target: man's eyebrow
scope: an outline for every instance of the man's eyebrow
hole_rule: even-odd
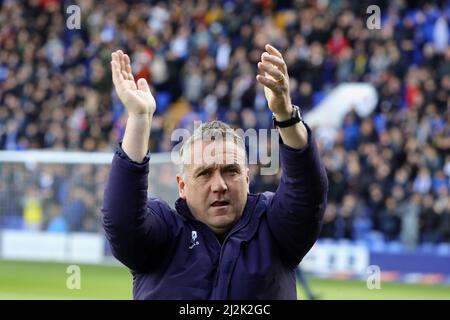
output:
[[[213,169],[216,166],[213,164],[209,164],[211,165],[203,165],[194,170],[194,174],[193,175],[195,176],[202,172]]]
[[[230,170],[237,170],[241,171],[241,168],[239,164],[235,163],[231,164],[228,164],[223,166],[222,169],[223,171]]]
[[[211,164],[209,165],[205,165],[201,166],[194,170],[194,171],[193,175],[196,176],[201,173],[209,170],[213,170],[217,168],[217,165],[215,164]],[[220,167],[220,171],[235,170],[241,171],[240,165],[236,163],[232,163],[234,164],[229,164],[221,166],[218,167]]]

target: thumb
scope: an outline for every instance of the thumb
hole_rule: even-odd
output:
[[[150,92],[150,90],[149,86],[147,82],[144,78],[140,78],[137,82],[137,86],[139,90],[146,92]]]

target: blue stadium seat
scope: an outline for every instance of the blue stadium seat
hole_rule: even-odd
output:
[[[367,240],[363,239],[356,239],[358,240],[354,240],[353,243],[354,245],[361,246],[369,247],[369,244]]]
[[[436,246],[436,251],[435,251],[437,255],[446,256],[450,256],[450,243],[441,243]]]
[[[365,240],[369,242],[378,241],[384,241],[384,236],[381,232],[377,231],[371,231],[367,233],[366,233],[364,237],[364,241]]]
[[[166,91],[156,92],[156,100],[158,108],[156,109],[159,114],[163,114],[168,107],[170,103],[172,98],[170,93]]]
[[[383,234],[380,232],[376,231],[372,231],[366,234],[365,240],[367,243],[370,251],[377,252],[384,252],[386,249],[386,245]]]
[[[385,244],[384,240],[378,241],[378,240],[369,243],[369,250],[373,252],[378,252],[378,253],[387,251],[386,250],[386,242]]]
[[[361,217],[362,218],[356,218],[353,225],[354,233],[356,239],[365,239],[367,234],[371,231],[372,227],[372,223],[371,223],[370,219]]]
[[[387,242],[386,250],[390,253],[402,253],[406,252],[406,248],[402,242],[398,241],[389,241],[391,242]]]
[[[436,245],[433,243],[424,243],[418,246],[418,252],[428,254],[432,254],[434,253],[436,249]]]
[[[340,246],[348,246],[352,245],[352,241],[348,239],[339,239],[338,241],[337,239],[337,244]]]
[[[322,91],[317,91],[313,93],[313,105],[316,106],[325,98],[326,94]]]
[[[318,244],[323,245],[331,245],[336,243],[336,240],[328,238],[322,238],[317,241]]]
[[[10,215],[12,216],[6,216],[4,217],[2,227],[6,229],[19,230],[23,228],[23,222],[22,217],[14,215]]]

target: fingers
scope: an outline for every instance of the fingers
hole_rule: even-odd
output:
[[[269,44],[266,44],[265,48],[269,53],[278,57],[282,59],[282,55],[276,48]]]
[[[140,78],[137,82],[137,86],[139,90],[146,92],[150,92],[150,90],[149,86],[147,82],[144,78]]]
[[[124,55],[122,50],[118,50],[116,51],[119,58],[120,65],[121,67],[121,71],[124,71],[125,69],[125,62],[123,58],[123,54]]]
[[[122,60],[123,70],[125,71],[128,80],[134,80],[134,78],[132,74],[130,58],[129,57],[127,54],[122,54]]]
[[[111,66],[112,72],[113,82],[116,87],[121,86],[124,80],[123,73],[122,75],[119,57],[117,52],[113,52],[111,56],[112,56]]]
[[[275,81],[266,77],[261,75],[257,75],[256,80],[261,84],[276,92],[281,92],[281,88],[279,84]]]
[[[287,67],[284,61],[280,52],[275,48],[268,44],[264,47],[267,51],[261,55],[261,62],[259,62],[257,66],[265,75],[257,75],[257,81],[268,88],[276,92],[282,92],[288,88],[287,79],[288,78]]]
[[[260,70],[266,73],[266,75],[268,74],[273,77],[273,79],[277,81],[277,82],[281,82],[284,78],[284,74],[276,67],[266,62],[259,62],[258,65],[257,65]]]
[[[132,88],[136,88],[134,81],[134,77],[132,73],[130,59],[128,55],[124,54],[122,50],[117,50],[111,54],[112,59],[111,61],[111,65],[113,81],[114,85],[118,88],[123,88],[131,86]],[[130,79],[133,82],[125,82]]]
[[[122,50],[118,50],[116,51],[118,58],[118,59],[120,66],[120,71],[124,80],[129,80],[129,78],[128,74],[126,70],[127,69],[125,60],[123,51]]]
[[[285,74],[287,73],[287,67],[283,59],[275,55],[272,55],[266,52],[264,52],[261,57],[262,62],[265,62],[270,63],[276,66],[277,67]]]

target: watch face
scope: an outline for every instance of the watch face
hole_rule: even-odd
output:
[[[300,109],[297,109],[297,115],[295,115],[299,118],[297,119],[300,119],[301,121],[302,117]]]
[[[289,119],[284,121],[277,121],[275,116],[276,115],[272,114],[273,124],[274,127],[285,128],[293,125],[297,123],[302,121],[302,117],[300,108],[299,107],[294,105],[293,107],[294,109],[292,115],[293,116]]]
[[[294,106],[294,108],[295,108],[297,112],[296,113],[296,118],[297,116],[299,120],[300,118],[300,122],[302,119],[302,115],[301,110],[298,106]]]

